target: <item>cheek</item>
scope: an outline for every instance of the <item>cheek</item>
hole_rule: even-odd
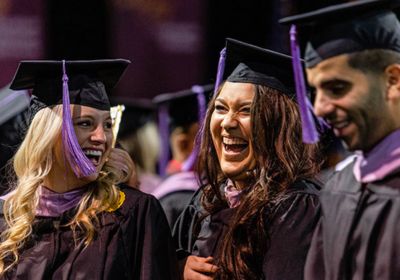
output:
[[[220,138],[221,132],[221,125],[220,127],[221,120],[214,115],[212,115],[210,122],[210,131],[213,143],[217,151],[218,149],[218,144],[221,137]]]
[[[78,128],[75,128],[75,133],[77,140],[80,145],[82,145],[89,136],[85,135],[87,134],[85,131]]]
[[[106,132],[106,140],[107,146],[111,146],[113,139],[113,134],[111,130],[110,132]]]

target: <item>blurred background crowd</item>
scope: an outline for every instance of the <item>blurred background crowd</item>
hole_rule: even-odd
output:
[[[113,58],[128,58],[132,63],[119,84],[110,95],[114,103],[125,104],[126,110],[121,126],[120,143],[133,157],[142,176],[142,188],[149,192],[164,180],[159,174],[170,175],[181,170],[181,165],[189,156],[198,127],[197,119],[181,122],[169,119],[169,135],[159,135],[157,127],[157,111],[160,105],[151,101],[158,95],[189,89],[194,85],[214,84],[220,50],[225,46],[225,38],[230,37],[263,47],[289,54],[289,40],[288,27],[279,25],[277,20],[285,16],[304,12],[332,4],[347,1],[263,0],[184,0],[67,0],[0,0],[0,108],[0,158],[1,172],[0,179],[1,193],[5,190],[8,173],[5,166],[19,142],[18,125],[24,122],[22,113],[29,103],[29,93],[10,94],[8,87],[19,61],[32,59],[67,60],[81,60]],[[327,168],[334,165],[343,158],[343,148],[336,142],[330,140],[325,155],[332,155],[326,162]],[[168,170],[160,170],[159,158],[162,142],[170,144]],[[197,115],[195,108],[181,103],[170,107],[170,112],[181,112],[183,108]],[[205,92],[207,98],[210,92],[209,87]],[[186,110],[181,116],[188,117]],[[190,185],[186,190],[192,192]]]

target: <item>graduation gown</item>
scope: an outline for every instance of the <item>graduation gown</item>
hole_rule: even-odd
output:
[[[182,212],[189,203],[194,193],[198,190],[199,186],[195,173],[191,171],[182,172],[184,171],[171,175],[162,182],[152,193],[155,197],[159,199],[171,228],[173,227],[177,219]]]
[[[19,263],[8,273],[2,279],[92,279],[178,279],[175,250],[167,221],[158,201],[152,196],[128,187],[121,187],[126,197],[121,207],[112,212],[105,212],[100,216],[101,226],[95,239],[86,249],[83,244],[75,248],[72,232],[69,227],[60,226],[70,220],[74,213],[75,209],[69,210],[58,218],[37,217],[34,223],[32,237],[21,254]],[[4,220],[1,215],[0,222],[3,226]]]
[[[304,266],[307,252],[309,248],[313,232],[319,220],[320,212],[318,193],[319,187],[314,183],[307,181],[299,181],[290,188],[287,192],[284,199],[275,207],[268,231],[270,239],[269,246],[264,258],[263,265],[263,271],[266,279],[287,280],[291,279],[296,280],[303,278]],[[180,259],[190,254],[205,257],[211,256],[216,257],[220,245],[223,237],[226,233],[230,224],[230,220],[236,208],[227,208],[205,218],[199,224],[199,217],[203,216],[204,210],[200,205],[201,189],[195,195],[189,205],[178,219],[173,232],[173,236],[178,246],[178,254]],[[200,226],[200,232],[196,237],[195,233],[195,227]]]
[[[357,181],[353,174],[354,162],[340,172],[336,173],[328,183],[321,194],[322,217],[314,236],[307,260],[305,273],[306,279],[377,279],[381,280],[400,279],[400,174],[398,173],[378,182],[363,184]]]

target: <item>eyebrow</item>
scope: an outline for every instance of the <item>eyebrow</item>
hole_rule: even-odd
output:
[[[339,83],[350,84],[350,82],[346,80],[337,78],[332,78],[334,79],[324,80],[326,81],[321,81],[320,85],[322,86],[320,87],[328,87],[334,84],[335,84]]]
[[[251,105],[253,101],[244,101],[238,104],[241,106],[250,105]],[[226,101],[225,100],[221,98],[218,98],[214,101],[216,102],[218,101],[224,104],[226,104]]]
[[[73,117],[72,119],[74,120],[87,118],[94,119],[93,116],[87,115],[83,115],[81,116]]]

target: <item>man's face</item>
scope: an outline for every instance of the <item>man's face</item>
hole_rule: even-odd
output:
[[[307,76],[309,84],[316,89],[314,108],[316,116],[325,118],[332,128],[336,136],[341,138],[347,145],[349,150],[359,150],[368,151],[378,142],[393,130],[388,120],[390,119],[386,96],[387,87],[386,87],[383,74],[379,76],[375,74],[366,73],[350,67],[348,63],[348,55],[340,55],[322,61],[313,68],[307,69]]]

